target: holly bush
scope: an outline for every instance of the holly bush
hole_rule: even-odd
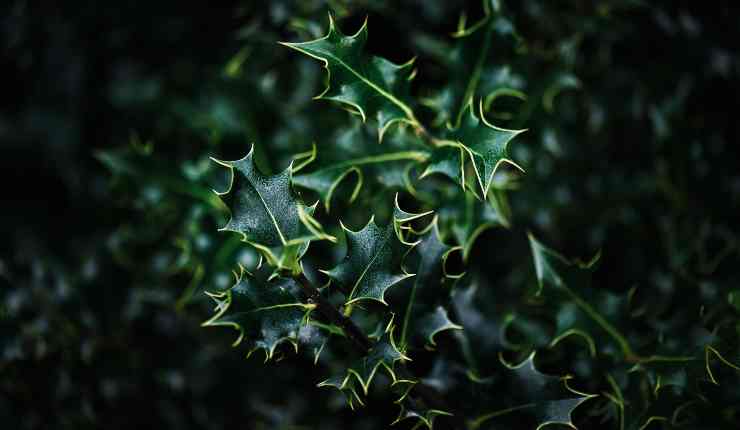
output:
[[[3,394],[0,417],[19,428],[149,427],[295,429],[299,428],[512,429],[552,427],[633,429],[672,428],[735,428],[740,417],[740,295],[734,265],[740,256],[736,218],[740,194],[734,147],[734,108],[717,104],[720,97],[736,103],[738,59],[729,34],[737,35],[730,8],[629,1],[565,2],[280,1],[234,5],[228,13],[185,10],[171,17],[166,5],[146,23],[154,47],[141,48],[139,11],[121,7],[102,41],[75,46],[96,28],[98,13],[45,21],[23,2],[12,3],[7,26],[14,68],[44,77],[54,72],[22,54],[36,50],[29,28],[40,19],[50,33],[73,34],[46,55],[79,58],[73,52],[107,53],[111,75],[90,101],[112,125],[78,121],[64,130],[59,125],[74,115],[38,94],[3,114],[1,131],[15,149],[37,140],[47,143],[40,155],[71,196],[56,204],[15,204],[3,222],[11,247],[0,255]],[[196,28],[216,23],[217,30],[201,40]],[[102,126],[111,142],[89,142]],[[74,62],[65,69],[72,80],[80,73]],[[75,210],[54,218],[71,201]],[[73,101],[88,93],[70,90]],[[61,150],[79,141],[84,148]]]

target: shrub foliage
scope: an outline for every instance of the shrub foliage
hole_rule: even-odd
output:
[[[740,62],[729,35],[738,33],[730,8],[621,0],[559,2],[276,0],[244,3],[221,13],[157,4],[148,11],[115,6],[117,12],[41,14],[22,1],[12,1],[3,24],[8,63],[34,89],[22,102],[0,112],[0,134],[13,154],[26,155],[17,183],[48,165],[42,185],[12,196],[0,228],[10,245],[0,252],[0,420],[14,428],[297,428],[500,429],[567,427],[629,430],[686,428],[735,429],[740,418],[740,290],[738,284],[740,185],[735,152],[737,107],[719,107],[717,98],[735,103]],[[51,203],[27,206],[27,195],[42,196]],[[207,36],[191,28],[224,23]]]

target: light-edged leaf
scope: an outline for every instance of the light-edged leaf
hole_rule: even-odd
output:
[[[447,156],[455,157],[456,153],[449,151],[446,147],[460,148],[471,164],[482,197],[486,196],[493,182],[495,173],[501,164],[507,163],[524,172],[522,168],[510,158],[508,147],[511,140],[526,130],[510,130],[497,127],[487,122],[484,116],[482,99],[479,105],[479,113],[477,117],[474,111],[472,99],[465,109],[468,112],[463,114],[459,127],[448,131],[445,144],[439,147],[437,151],[444,151]],[[447,175],[450,167],[455,163],[454,159],[446,162],[445,169],[439,171]],[[464,185],[464,163],[460,162],[462,168],[461,175],[451,178],[457,181],[458,177]],[[436,160],[437,154],[432,154],[432,160]]]
[[[601,346],[608,352],[614,352],[634,361],[638,358],[623,331],[616,325],[616,321],[625,322],[628,317],[628,309],[631,292],[621,297],[606,291],[598,292],[591,288],[590,277],[600,258],[599,252],[589,262],[571,261],[541,243],[531,233],[528,235],[538,284],[538,295],[543,295],[553,301],[557,308],[557,335],[553,340],[553,344],[570,335],[578,335],[586,340],[592,355],[597,347],[594,343],[594,330],[607,335]]]
[[[366,226],[358,231],[352,231],[341,225],[345,232],[347,243],[347,255],[334,269],[322,271],[347,292],[346,305],[363,300],[372,300],[387,304],[384,297],[387,289],[414,275],[405,272],[401,266],[401,262],[409,247],[400,242],[395,233],[393,225],[389,225],[383,228],[379,227],[372,216]]]
[[[317,192],[328,213],[331,209],[331,205],[336,189],[340,184],[353,181],[352,191],[349,197],[349,204],[357,198],[366,182],[374,186],[371,191],[395,190],[400,186],[413,193],[410,175],[410,169],[426,160],[429,155],[428,148],[413,134],[401,129],[393,133],[381,145],[371,139],[365,127],[357,124],[349,128],[340,130],[331,141],[330,145],[321,145],[319,153],[315,148],[302,158],[301,171],[292,178],[294,185]]]
[[[356,406],[364,406],[363,396],[361,394],[361,390],[358,380],[349,373],[345,373],[340,375],[329,378],[317,384],[317,387],[321,388],[325,387],[329,388],[333,388],[344,394],[347,403],[353,411]]]
[[[293,279],[272,276],[268,266],[263,266],[253,274],[242,268],[234,285],[227,290],[207,293],[216,302],[215,315],[202,324],[204,327],[227,326],[235,328],[239,334],[232,346],[247,346],[248,355],[259,349],[265,350],[266,359],[273,358],[276,349],[282,342],[289,342],[297,350],[300,342],[311,344],[317,343],[317,337],[323,336],[316,327],[308,325],[308,317],[315,305],[302,303],[300,299],[300,288]]]
[[[467,260],[477,238],[488,229],[499,227],[507,229],[510,225],[510,211],[505,190],[492,189],[485,201],[477,200],[473,194],[456,190],[452,192],[450,196],[445,199],[445,203],[439,208],[439,217],[442,230],[451,232],[458,245],[462,247],[463,259]]]
[[[365,122],[369,118],[374,118],[378,124],[378,135],[380,140],[391,125],[398,122],[404,122],[419,126],[408,98],[409,81],[415,76],[414,59],[399,65],[382,58],[369,55],[364,52],[368,37],[367,19],[354,35],[346,36],[336,27],[333,17],[329,15],[329,32],[323,37],[312,41],[297,43],[280,43],[302,53],[322,61],[328,72],[328,86],[317,98],[330,100],[349,105],[351,109],[360,115]]]
[[[571,415],[578,406],[597,395],[587,394],[575,390],[568,385],[568,380],[572,378],[568,375],[560,377],[541,373],[534,364],[534,351],[527,359],[515,366],[502,361],[509,371],[507,376],[509,397],[507,399],[508,404],[506,408],[481,415],[471,422],[471,428],[476,429],[486,422],[493,420],[497,417],[511,412],[520,411],[534,417],[538,430],[548,425],[561,424],[575,429]]]
[[[352,375],[357,379],[361,386],[365,395],[368,393],[369,387],[380,368],[385,369],[394,382],[397,378],[394,365],[398,362],[410,361],[410,359],[402,353],[396,345],[394,337],[395,327],[392,320],[387,326],[383,335],[373,346],[364,357],[355,363],[348,369],[348,373]]]
[[[451,320],[446,309],[442,304],[449,291],[441,285],[446,276],[459,277],[463,274],[448,274],[445,268],[445,264],[448,257],[452,252],[461,251],[460,247],[447,246],[441,239],[436,216],[435,217],[407,258],[406,264],[409,270],[415,271],[416,276],[410,279],[411,287],[404,312],[404,317],[400,345],[405,350],[414,338],[422,339],[425,344],[432,347],[436,346],[435,337],[438,333],[447,330],[459,330],[463,328]]]
[[[399,414],[395,421],[391,425],[397,424],[401,422],[413,421],[415,424],[413,429],[417,429],[425,427],[429,430],[433,430],[435,419],[440,416],[452,416],[452,413],[438,409],[426,407],[408,398],[408,401],[399,403]]]
[[[451,128],[459,125],[466,107],[472,100],[480,98],[484,100],[486,109],[490,107],[492,102],[498,97],[507,96],[523,99],[524,80],[512,72],[508,65],[495,63],[519,45],[519,38],[511,21],[500,13],[498,9],[490,6],[490,0],[482,0],[484,16],[469,25],[466,14],[461,15],[456,31],[452,35],[455,43],[442,56],[443,65],[448,69],[449,77],[441,90],[424,100],[424,104],[434,110],[436,114],[434,124],[438,126],[445,125]]]
[[[465,189],[466,180],[465,175],[465,164],[466,154],[461,145],[447,145],[435,149],[429,159],[425,169],[418,178],[423,179],[432,174],[440,174],[451,179],[456,183],[460,184],[461,188]]]
[[[213,160],[229,169],[231,177],[227,190],[217,193],[230,210],[231,218],[221,230],[235,232],[242,235],[243,240],[258,249],[267,259],[269,265],[295,270],[297,266],[297,262],[306,250],[310,241],[327,239],[334,241],[333,237],[324,233],[322,227],[311,217],[316,205],[306,206],[296,197],[291,188],[291,179],[292,171],[290,167],[277,175],[268,176],[261,173],[254,162],[254,146],[243,159],[232,161]]]
[[[385,370],[393,382],[398,381],[395,368],[397,362],[411,361],[408,357],[403,354],[396,345],[394,337],[395,326],[392,317],[383,330],[382,335],[363,356],[351,364],[341,375],[332,377],[320,383],[320,387],[326,386],[338,389],[348,394],[348,398],[362,404],[362,396],[367,396],[371,384],[380,369]]]
[[[415,325],[417,328],[417,333],[421,335],[432,347],[436,347],[435,337],[437,334],[446,330],[463,330],[462,326],[453,322],[450,318],[446,309],[440,305],[431,311],[419,316]]]
[[[413,246],[418,242],[410,240],[416,237],[414,235],[417,233],[410,224],[413,222],[433,214],[435,212],[430,210],[419,213],[414,213],[408,212],[401,208],[399,202],[399,195],[397,192],[394,199],[393,223],[394,229],[399,240],[406,245]],[[436,218],[432,218],[432,223],[435,222]]]

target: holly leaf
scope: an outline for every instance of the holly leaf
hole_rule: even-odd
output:
[[[641,370],[655,387],[655,391],[668,387],[682,393],[697,389],[704,383],[716,386],[726,386],[728,382],[732,383],[734,378],[726,379],[730,376],[740,376],[740,351],[738,337],[740,330],[740,324],[725,320],[723,325],[716,327],[712,330],[692,324],[687,324],[686,321],[696,321],[692,319],[686,320],[677,316],[671,319],[660,321],[663,331],[677,333],[682,333],[681,340],[660,335],[655,355],[644,358],[641,362],[634,366],[633,370]],[[702,318],[696,314],[696,319]]]
[[[397,192],[394,199],[393,226],[399,240],[404,244],[410,246],[416,245],[417,241],[410,241],[417,232],[414,229],[410,224],[414,221],[418,220],[434,213],[433,211],[427,211],[420,213],[413,213],[405,211],[400,207],[398,199],[399,196]],[[432,218],[432,222],[435,222],[436,218]]]
[[[604,329],[589,313],[583,310],[584,303],[590,307],[598,310],[603,320],[607,321],[609,325],[619,329],[620,334],[628,328],[631,309],[631,301],[633,290],[629,292],[621,295],[605,291],[588,294],[581,294],[583,302],[575,302],[566,297],[554,301],[555,329],[549,346],[554,347],[565,339],[573,337],[581,339],[587,348],[590,357],[596,357],[597,353],[604,353],[610,355],[620,355],[620,345],[608,336],[600,336]]]
[[[470,193],[455,192],[445,199],[446,203],[439,210],[440,222],[444,231],[451,231],[456,242],[462,247],[463,259],[467,259],[477,238],[485,231],[491,228],[498,227],[508,228],[510,224],[510,211],[505,191],[494,189],[484,201],[479,201]]]
[[[348,398],[363,404],[362,399],[358,392],[357,385],[358,384],[364,396],[367,396],[371,384],[380,369],[385,369],[392,381],[398,381],[394,367],[397,363],[411,360],[401,352],[396,346],[393,333],[395,329],[392,317],[390,321],[386,326],[381,337],[373,345],[365,355],[348,367],[343,375],[330,378],[318,384],[319,387],[327,386],[335,388],[348,394]]]
[[[510,394],[508,407],[481,415],[471,422],[471,428],[475,429],[480,427],[483,423],[510,412],[521,411],[535,418],[538,430],[548,425],[555,424],[560,424],[575,428],[571,416],[574,410],[584,402],[596,396],[579,392],[575,390],[568,385],[569,376],[554,376],[541,373],[534,365],[534,352],[528,358],[518,365],[510,365],[502,360],[502,362],[510,371],[507,377],[509,388],[506,392]]]
[[[558,289],[567,289],[571,286],[581,286],[588,285],[590,277],[591,270],[598,261],[599,255],[597,254],[590,262],[583,264],[576,261],[570,261],[563,256],[540,242],[530,233],[528,237],[533,258],[538,284],[538,289],[537,294],[541,294],[546,286]]]
[[[460,17],[457,30],[452,34],[456,43],[441,60],[447,66],[449,78],[445,87],[433,96],[424,100],[424,104],[436,111],[437,115],[434,120],[435,125],[447,124],[448,128],[459,126],[466,106],[475,98],[482,98],[487,110],[496,98],[506,96],[524,99],[525,97],[521,90],[523,86],[523,79],[511,73],[509,66],[498,66],[491,64],[491,59],[502,59],[502,54],[518,44],[519,39],[510,20],[500,14],[497,7],[491,7],[490,0],[482,0],[484,17],[468,26],[465,14]]]
[[[497,356],[504,350],[516,350],[531,351],[534,346],[547,344],[546,329],[525,314],[517,312],[517,308],[510,306],[521,296],[521,291],[515,288],[510,288],[504,283],[494,288],[485,288],[490,283],[476,274],[468,274],[455,282],[451,297],[451,309],[456,320],[464,329],[454,333],[465,362],[467,376],[474,381],[481,381],[485,379],[482,375],[492,372],[491,366],[496,363]],[[524,337],[516,344],[509,339],[509,332],[513,328]]]
[[[467,157],[471,165],[482,196],[486,197],[493,181],[494,175],[502,163],[507,163],[524,172],[522,168],[510,158],[508,151],[509,142],[516,136],[526,130],[511,130],[500,128],[488,123],[484,117],[482,100],[479,106],[479,117],[473,113],[473,104],[472,99],[466,107],[468,114],[463,114],[459,127],[447,132],[446,140],[437,150],[444,151],[447,157],[452,157],[452,161],[444,161],[446,168],[442,169],[434,166],[432,168],[446,174],[450,164],[456,162],[455,157]],[[464,184],[464,159],[456,163],[462,166],[460,175],[452,178]],[[462,150],[457,153],[444,149],[446,147],[458,148]],[[438,155],[435,150],[431,160],[436,160]]]
[[[348,229],[342,224],[342,228],[345,232],[347,244],[347,254],[343,261],[332,269],[323,271],[344,290],[348,292],[346,305],[363,300],[374,300],[387,305],[384,298],[386,290],[413,275],[405,272],[401,266],[401,261],[409,248],[399,241],[391,224],[384,228],[377,227],[372,216],[366,226],[359,231],[355,232]]]
[[[465,152],[461,145],[450,144],[436,148],[432,153],[424,170],[418,178],[421,179],[433,174],[440,174],[449,178],[460,185],[464,190],[466,185],[465,168]]]
[[[244,241],[252,245],[264,255],[270,265],[298,271],[297,262],[305,252],[311,240],[336,240],[331,236],[325,234],[316,220],[311,217],[316,205],[307,208],[293,193],[290,186],[292,171],[290,167],[280,173],[270,176],[262,174],[254,163],[254,146],[244,158],[234,161],[213,160],[229,169],[231,174],[230,184],[227,190],[218,194],[230,210],[231,218],[221,230],[235,232],[241,234]]]
[[[409,81],[415,76],[414,59],[399,65],[382,58],[368,55],[364,52],[368,36],[367,19],[357,33],[351,36],[346,36],[337,28],[331,15],[329,15],[329,30],[326,36],[312,41],[297,43],[280,43],[323,62],[328,74],[328,87],[316,98],[330,100],[349,105],[351,109],[362,117],[363,123],[369,117],[377,119],[379,140],[382,140],[384,133],[393,123],[402,122],[418,125],[408,99]]]
[[[440,416],[452,416],[453,414],[449,412],[437,409],[426,407],[413,399],[409,397],[406,397],[403,402],[399,402],[399,414],[395,421],[391,425],[397,424],[397,423],[409,421],[415,422],[414,429],[420,428],[423,426],[430,430],[432,430],[434,425],[435,419]]]
[[[392,320],[387,326],[383,335],[373,346],[368,353],[348,369],[348,373],[352,375],[357,379],[361,386],[365,395],[367,395],[369,387],[377,372],[381,367],[386,370],[393,381],[397,380],[394,368],[397,361],[409,361],[410,359],[401,352],[396,345],[393,335],[395,328]]]
[[[447,330],[461,330],[462,326],[456,324],[450,320],[447,310],[440,303],[440,298],[442,291],[442,282],[447,273],[445,266],[446,260],[452,252],[459,251],[461,247],[452,247],[442,242],[440,235],[436,218],[430,224],[427,231],[413,249],[407,260],[411,260],[409,265],[416,274],[410,281],[412,283],[405,310],[400,344],[404,351],[411,340],[410,336],[414,335],[424,340],[427,345],[436,346],[434,338],[438,333]],[[452,275],[459,277],[463,275]]]
[[[320,388],[325,387],[334,388],[344,394],[347,403],[353,411],[356,404],[360,406],[364,406],[363,398],[360,394],[360,389],[358,389],[359,381],[347,372],[343,374],[329,378],[316,385]]]
[[[685,315],[676,315],[672,318],[652,322],[656,336],[654,344],[633,344],[626,339],[640,339],[633,322],[632,300],[636,289],[631,289],[625,294],[618,295],[604,290],[597,290],[590,287],[590,275],[598,257],[587,263],[571,261],[540,243],[530,235],[530,241],[535,261],[535,267],[540,287],[540,293],[552,301],[556,321],[555,334],[550,344],[554,346],[567,337],[576,336],[586,341],[591,358],[601,354],[622,356],[625,360],[634,364],[632,371],[640,371],[653,387],[654,394],[669,388],[680,393],[695,389],[697,382],[702,380],[718,384],[714,376],[712,363],[722,363],[729,369],[737,371],[740,367],[731,361],[718,348],[725,345],[731,348],[732,342],[719,342],[717,334],[705,329],[686,323]],[[661,333],[682,333],[681,341],[671,336]],[[649,350],[650,354],[636,354],[636,346],[643,350]]]
[[[645,372],[641,369],[621,366],[605,375],[610,389],[602,392],[604,397],[609,400],[611,408],[605,415],[618,423],[618,428],[628,430],[640,430],[651,428],[650,424],[657,422],[676,424],[675,420],[695,407],[698,402],[682,395],[673,387],[661,389],[646,377]]]
[[[307,160],[294,169],[293,184],[317,192],[328,213],[331,208],[331,203],[336,189],[343,182],[355,180],[349,200],[350,204],[357,198],[367,178],[381,184],[383,190],[393,188],[394,182],[400,182],[407,190],[412,191],[411,179],[409,175],[410,169],[427,159],[429,154],[426,146],[410,133],[400,130],[381,144],[371,142],[366,129],[359,125],[342,131],[331,142],[331,147],[322,148],[318,154],[315,145]],[[393,174],[400,177],[401,181],[387,180]]]
[[[272,277],[270,269],[263,265],[253,275],[242,268],[233,287],[223,291],[206,293],[216,302],[215,315],[203,323],[204,327],[227,326],[234,328],[240,333],[232,346],[246,345],[249,356],[255,351],[261,349],[265,351],[267,360],[273,358],[276,349],[281,343],[288,342],[297,350],[299,343],[316,344],[316,338],[322,336],[318,328],[308,324],[308,318],[315,305],[302,303],[300,299],[300,286],[291,278]]]
[[[628,309],[631,292],[624,296],[618,296],[607,291],[594,291],[590,285],[591,274],[600,258],[599,252],[589,262],[571,261],[541,243],[530,233],[528,236],[533,257],[538,286],[537,295],[544,295],[557,304],[557,331],[553,344],[571,334],[579,335],[588,341],[592,356],[596,349],[595,338],[602,338],[601,346],[605,352],[620,352],[627,360],[633,360],[638,358],[619,326],[625,326],[628,316]],[[594,335],[594,331],[599,331],[609,337]]]

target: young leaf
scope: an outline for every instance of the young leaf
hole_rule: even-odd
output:
[[[394,199],[393,224],[394,229],[399,240],[404,244],[410,246],[414,246],[417,242],[413,242],[409,241],[409,237],[416,233],[413,228],[413,227],[408,224],[412,221],[418,220],[434,213],[431,211],[427,211],[420,213],[411,213],[404,210],[400,207],[398,199],[399,196],[397,192]],[[435,218],[431,220],[435,223]]]
[[[462,248],[464,261],[467,259],[477,238],[485,231],[491,228],[500,227],[508,228],[510,224],[507,201],[505,191],[494,189],[484,201],[479,201],[470,193],[465,193],[455,190],[449,198],[445,199],[446,203],[439,209],[440,223],[444,231],[451,231],[453,237]]]
[[[343,261],[332,269],[324,272],[341,287],[348,292],[346,304],[350,304],[361,300],[375,300],[387,305],[384,299],[385,290],[414,275],[402,271],[401,261],[407,250],[407,246],[399,241],[392,225],[383,228],[377,227],[372,216],[367,224],[361,231],[353,232],[342,225],[346,235],[347,243],[347,254]]]
[[[462,149],[461,154],[466,154],[470,161],[483,197],[487,195],[493,181],[494,174],[502,163],[508,163],[522,171],[524,170],[510,158],[508,151],[509,142],[516,136],[526,130],[509,130],[496,127],[488,123],[484,117],[482,101],[479,106],[479,118],[474,114],[472,100],[466,107],[469,114],[463,116],[459,127],[448,132],[446,138],[449,145]],[[451,159],[443,162],[450,165],[454,164],[463,165],[462,161],[456,161],[457,154],[449,152],[444,145],[437,150],[444,151]],[[458,176],[451,179],[464,178],[464,171]],[[447,174],[448,169],[440,170],[440,172]]]
[[[316,98],[332,100],[348,105],[360,115],[365,122],[368,117],[377,119],[380,141],[390,125],[397,122],[405,122],[419,126],[407,98],[409,82],[415,74],[413,67],[414,58],[400,66],[382,58],[367,55],[364,51],[368,36],[367,19],[363,24],[359,31],[351,36],[344,35],[336,27],[332,16],[329,15],[329,30],[326,36],[312,41],[297,43],[280,43],[323,62],[329,76],[329,86]]]
[[[428,156],[428,147],[410,133],[398,131],[382,144],[371,141],[365,128],[358,125],[337,133],[330,146],[322,147],[317,155],[315,148],[310,163],[303,164],[302,171],[293,177],[293,184],[317,192],[327,211],[329,212],[335,189],[343,182],[354,179],[354,186],[348,202],[353,202],[360,193],[366,178],[382,185],[376,188],[391,190],[382,180],[388,176],[388,172],[398,172],[399,176],[407,178],[403,181],[407,190],[411,187],[408,172],[415,165],[426,160]]]

